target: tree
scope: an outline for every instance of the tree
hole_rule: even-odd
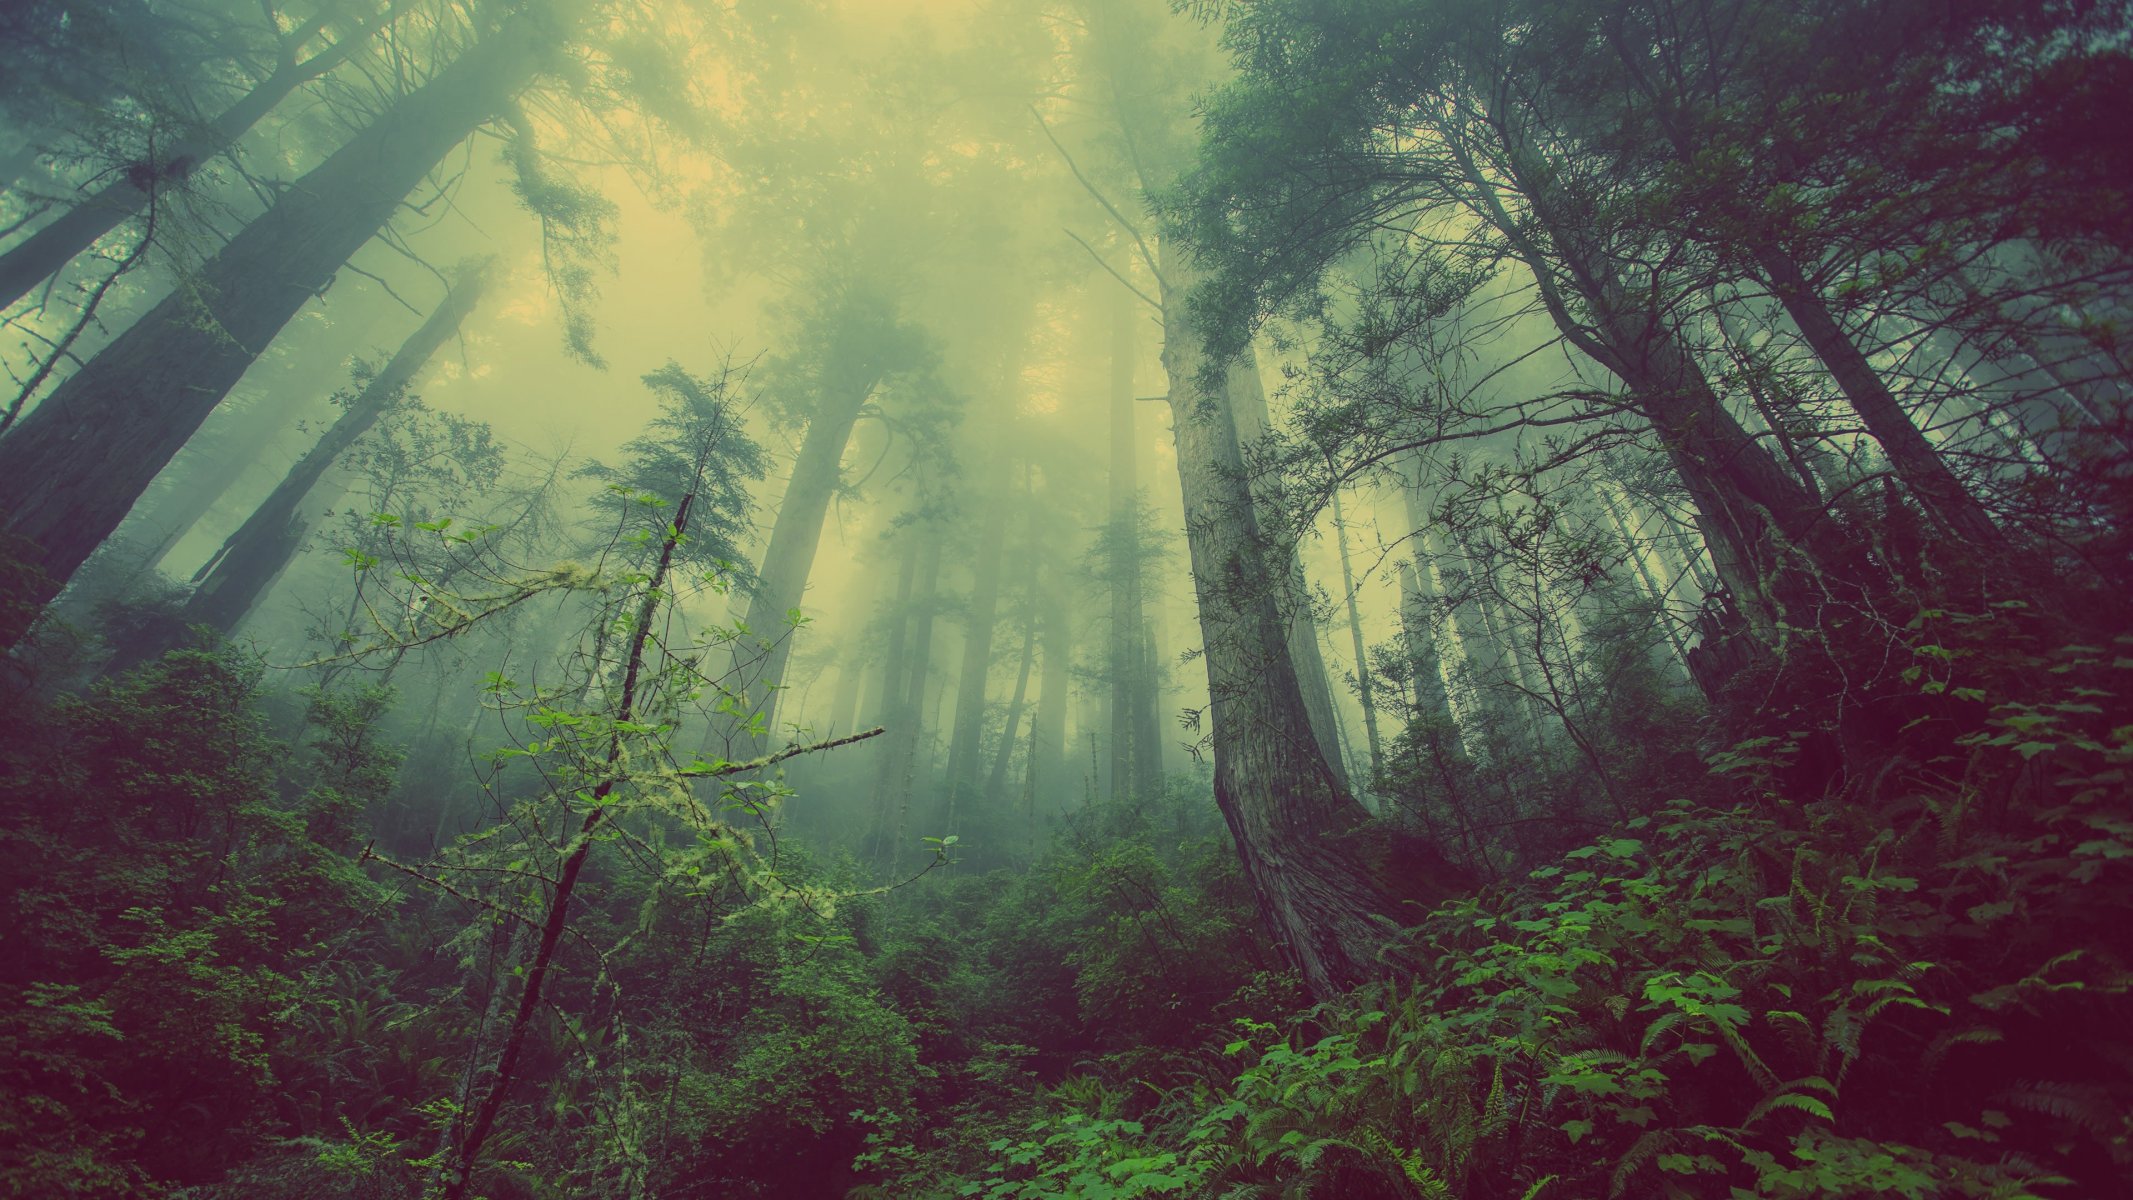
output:
[[[164,624],[165,638],[134,644],[113,661],[116,670],[169,648],[159,643],[193,625],[204,625],[224,634],[232,632],[263,595],[302,546],[311,524],[300,509],[335,462],[373,427],[391,405],[400,401],[428,361],[480,302],[494,274],[493,259],[462,264],[445,297],[383,367],[373,372],[314,446],[293,464],[273,491],[192,577],[193,590],[173,620]]]
[[[50,579],[40,599],[48,600],[124,516],[129,507],[284,325],[384,223],[441,157],[505,107],[541,68],[543,26],[531,9],[490,32],[292,186],[205,265],[189,288],[167,298],[55,389],[0,442],[0,509],[8,530],[37,544],[36,564]],[[0,630],[0,640],[13,642],[23,630]]]
[[[0,256],[0,311],[12,306],[40,282],[58,272],[100,238],[154,202],[159,192],[180,187],[198,167],[225,151],[300,86],[323,76],[348,60],[399,15],[399,4],[351,19],[331,2],[322,3],[309,19],[279,37],[272,71],[221,113],[194,129],[182,130],[147,161],[132,164]],[[307,54],[305,48],[345,22],[346,26],[321,47]]]
[[[824,287],[820,305],[803,316],[785,378],[788,406],[806,428],[749,593],[741,642],[736,648],[736,677],[761,696],[747,710],[760,732],[737,728],[746,745],[759,746],[777,732],[778,694],[791,653],[791,637],[832,499],[844,485],[842,462],[854,427],[884,381],[923,370],[931,357],[924,338],[899,312],[892,298],[862,283],[839,279]]]

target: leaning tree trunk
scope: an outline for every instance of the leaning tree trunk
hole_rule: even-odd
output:
[[[1948,467],[1852,339],[1840,325],[1799,265],[1774,247],[1759,247],[1755,258],[1773,292],[1881,448],[1897,476],[1951,540],[1978,552],[2004,549],[2005,539],[1989,514]]]
[[[0,515],[9,531],[35,543],[34,563],[46,576],[33,599],[46,603],[123,517],[140,494],[284,326],[386,222],[433,166],[531,81],[539,62],[531,24],[518,22],[487,38],[284,191],[270,208],[221,249],[185,290],[164,300],[55,390],[0,441]]]
[[[180,185],[203,163],[225,151],[296,88],[323,75],[352,55],[380,25],[364,24],[319,53],[299,62],[293,51],[321,30],[333,6],[324,4],[318,17],[283,40],[288,50],[272,72],[217,117],[166,149],[156,161],[116,173],[112,180],[0,255],[0,311],[11,306],[113,229],[152,203],[163,185]]]
[[[186,627],[204,624],[226,634],[234,629],[287,566],[301,545],[310,525],[300,506],[334,462],[369,431],[479,302],[488,282],[493,259],[463,266],[444,300],[348,405],[314,447],[291,467],[282,481],[193,577],[196,587],[171,626],[157,628],[164,635],[152,641],[144,639],[116,657],[106,672],[115,673],[167,651]]]
[[[1207,388],[1209,370],[1198,334],[1187,322],[1184,282],[1165,278],[1162,285],[1165,332],[1163,359],[1170,385],[1188,541],[1208,672],[1216,796],[1263,915],[1312,993],[1326,999],[1381,972],[1380,957],[1399,921],[1420,916],[1424,905],[1449,896],[1466,881],[1430,847],[1396,845],[1341,784],[1311,728],[1276,593],[1291,581],[1290,558],[1265,546],[1248,483],[1228,388]]]
[[[780,689],[795,633],[788,616],[799,607],[816,557],[827,511],[841,481],[841,462],[853,428],[879,377],[864,371],[860,377],[834,380],[821,396],[821,406],[811,415],[763,555],[758,583],[750,595],[744,620],[747,633],[735,650],[736,678],[751,688],[763,689],[759,710],[766,735],[774,739]],[[760,740],[746,735],[736,726],[725,731],[736,740],[739,757],[752,757],[761,750]]]

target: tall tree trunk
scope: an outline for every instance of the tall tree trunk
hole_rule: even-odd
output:
[[[858,714],[865,674],[864,665],[854,656],[848,656],[840,660],[836,685],[833,694],[829,719],[828,732],[834,735],[858,728]]]
[[[1980,552],[2005,549],[2005,538],[1986,510],[1955,476],[1832,313],[1798,263],[1772,246],[1757,246],[1755,258],[1773,292],[1881,448],[1898,477],[1950,539]]]
[[[915,578],[911,607],[913,628],[902,694],[898,697],[894,724],[884,721],[891,732],[891,756],[881,779],[882,811],[890,815],[891,840],[889,850],[892,871],[899,871],[908,834],[911,799],[921,761],[921,745],[929,729],[925,702],[931,671],[932,640],[939,600],[938,585],[942,555],[942,540],[937,531],[926,530]]]
[[[232,631],[289,564],[309,529],[309,519],[301,511],[304,501],[335,461],[369,431],[394,401],[400,397],[439,348],[457,332],[467,315],[478,305],[490,281],[493,259],[462,266],[443,301],[351,402],[313,448],[291,467],[281,482],[193,577],[196,587],[164,636],[140,643],[119,654],[107,671],[115,672],[163,653],[187,627],[204,624],[224,633]]]
[[[1067,729],[1069,710],[1073,702],[1071,669],[1072,631],[1066,602],[1067,582],[1058,566],[1049,564],[1033,573],[1051,577],[1052,586],[1043,589],[1038,618],[1041,622],[1042,662],[1037,708],[1032,720],[1024,790],[1025,807],[1033,814],[1040,804],[1048,807],[1063,800],[1062,790],[1067,781]]]
[[[976,790],[982,758],[981,745],[1002,571],[1002,558],[1007,504],[987,495],[980,500],[986,507],[976,551],[973,586],[964,621],[962,655],[947,767],[948,818],[943,832],[954,833],[958,808]]]
[[[1672,650],[1671,661],[1676,671],[1685,671],[1688,658],[1688,649],[1679,630],[1667,613],[1668,591],[1655,577],[1649,565],[1647,550],[1637,541],[1608,491],[1603,487],[1595,487],[1608,524],[1639,581]]]
[[[988,800],[996,804],[1004,798],[1009,767],[1027,700],[1029,685],[1037,649],[1038,622],[1032,620],[1026,625],[1016,678],[1009,705],[1004,718],[1002,733],[983,794]]]
[[[124,516],[135,500],[280,330],[391,217],[402,201],[445,154],[506,105],[533,78],[539,62],[532,22],[522,19],[489,36],[295,183],[200,270],[193,288],[165,299],[49,395],[0,442],[0,520],[36,545],[34,564],[49,578],[34,599],[45,603]]]
[[[891,806],[894,801],[894,789],[888,783],[891,769],[899,759],[902,731],[905,725],[902,703],[909,666],[909,634],[912,598],[921,547],[915,531],[907,531],[900,551],[896,591],[885,607],[885,618],[889,628],[883,664],[871,706],[873,722],[887,728],[886,749],[882,754],[882,774],[877,777],[874,792],[875,818],[868,845],[869,856],[878,860],[888,857],[895,834]]]
[[[1345,603],[1353,650],[1359,699],[1362,707],[1373,779],[1383,778],[1385,764],[1378,726],[1366,645],[1359,613],[1348,539],[1338,489],[1334,490],[1332,498],[1333,517],[1337,539]]]
[[[1421,555],[1418,559],[1418,581],[1426,584],[1432,563],[1448,594],[1444,597],[1464,671],[1462,701],[1470,700],[1472,691],[1505,679],[1509,670],[1505,650],[1490,627],[1481,602],[1482,583],[1465,564],[1452,558],[1438,529],[1426,525],[1421,527]]]
[[[1298,550],[1292,546],[1285,556],[1288,590],[1279,602],[1287,617],[1287,641],[1312,731],[1342,789],[1349,787],[1335,707],[1312,606],[1310,587]],[[1228,369],[1228,392],[1240,444],[1247,446],[1266,435],[1270,424],[1270,410],[1256,364],[1249,355]],[[1258,518],[1261,529],[1272,523],[1263,510]]]
[[[1263,915],[1312,992],[1325,999],[1380,972],[1380,955],[1398,922],[1423,911],[1405,902],[1440,900],[1465,884],[1461,874],[1427,846],[1397,847],[1342,785],[1312,731],[1275,592],[1292,577],[1286,554],[1269,557],[1248,483],[1229,388],[1209,389],[1203,347],[1186,314],[1187,266],[1171,254],[1162,289],[1165,335],[1163,361],[1168,375],[1191,561],[1209,680],[1216,797]]]
[[[1109,640],[1107,649],[1109,794],[1113,800],[1144,799],[1143,782],[1135,772],[1138,695],[1142,682],[1142,603],[1135,402],[1133,383],[1132,305],[1138,302],[1121,288],[1113,295],[1108,406],[1110,436],[1108,538],[1110,543]]]
[[[880,376],[871,369],[863,369],[825,388],[819,409],[811,416],[786,489],[781,499],[744,618],[747,634],[735,645],[735,674],[747,690],[763,689],[759,707],[766,739],[776,741],[779,695],[795,632],[788,615],[800,607],[819,544],[829,506],[840,483],[842,459],[853,428]],[[763,748],[763,739],[750,738],[736,728],[726,731],[738,741],[742,757],[752,757]]]
[[[1412,563],[1402,578],[1402,622],[1420,719],[1447,730],[1445,753],[1463,759],[1466,755],[1463,734],[1452,707],[1436,632],[1435,614],[1438,606],[1432,571],[1433,549],[1436,537],[1425,485],[1427,465],[1418,458],[1410,460],[1402,474],[1402,496],[1412,536]]]
[[[0,311],[10,307],[43,280],[55,274],[104,235],[153,202],[158,191],[166,186],[180,186],[199,165],[225,151],[299,86],[324,75],[353,54],[382,25],[366,22],[308,59],[297,59],[302,43],[320,33],[334,6],[321,4],[319,17],[284,39],[284,51],[274,70],[221,114],[167,148],[158,160],[116,173],[112,180],[0,255]]]

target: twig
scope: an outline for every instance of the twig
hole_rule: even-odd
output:
[[[1117,208],[1082,172],[1073,158],[1053,134],[1039,111],[1032,105],[1029,110],[1047,139],[1058,153],[1072,174],[1135,241],[1149,270],[1160,282],[1163,277],[1154,255],[1134,223],[1128,220]]]
[[[1153,308],[1159,313],[1163,311],[1160,303],[1149,296],[1108,263],[1089,243],[1070,229],[1062,229],[1066,234],[1085,249],[1096,262],[1101,267],[1135,295]]]
[[[696,778],[721,777],[761,769],[800,755],[837,748],[875,737],[886,732],[885,727],[877,726],[872,729],[808,745],[792,745],[780,751],[746,762],[711,766],[682,768],[676,772],[678,776]]]

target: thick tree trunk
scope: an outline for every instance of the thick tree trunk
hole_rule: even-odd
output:
[[[1163,358],[1170,386],[1190,554],[1208,673],[1217,798],[1264,916],[1312,992],[1325,999],[1381,972],[1380,955],[1397,924],[1464,886],[1465,880],[1427,846],[1397,848],[1341,784],[1311,729],[1276,594],[1292,578],[1286,554],[1269,558],[1247,482],[1229,390],[1208,391],[1202,346],[1185,313],[1186,279],[1162,281],[1166,336]],[[1168,270],[1183,277],[1186,265],[1172,260]]]
[[[1878,443],[1898,477],[1950,539],[1975,551],[1994,551],[2005,548],[2004,537],[1988,513],[1947,466],[1851,338],[1839,324],[1799,265],[1771,246],[1757,249],[1756,258],[1772,291]]]
[[[46,602],[124,516],[134,501],[288,321],[391,216],[432,167],[531,81],[538,63],[531,25],[520,21],[486,39],[297,182],[202,268],[192,288],[166,299],[51,393],[0,442],[0,520],[37,545],[35,563],[50,579],[37,601]]]
[[[776,724],[779,696],[795,633],[788,616],[800,607],[831,501],[841,481],[841,463],[852,430],[879,377],[869,370],[831,384],[821,397],[821,406],[810,418],[762,558],[757,585],[750,594],[744,621],[748,633],[735,645],[735,676],[751,695],[760,690],[759,707],[766,736],[759,740],[732,729],[738,757],[753,758],[779,737]]]
[[[1288,590],[1278,603],[1287,615],[1287,642],[1313,732],[1341,788],[1349,787],[1335,707],[1311,602],[1310,586],[1298,552],[1292,546],[1286,556]],[[1228,394],[1240,445],[1248,445],[1267,434],[1271,414],[1256,365],[1249,357],[1230,366]],[[1263,511],[1259,518],[1261,529],[1269,523]]]
[[[998,606],[1007,505],[987,496],[975,560],[973,587],[964,622],[962,656],[948,760],[947,781],[949,811],[945,832],[954,834],[958,807],[975,793],[979,775],[986,700]]]

